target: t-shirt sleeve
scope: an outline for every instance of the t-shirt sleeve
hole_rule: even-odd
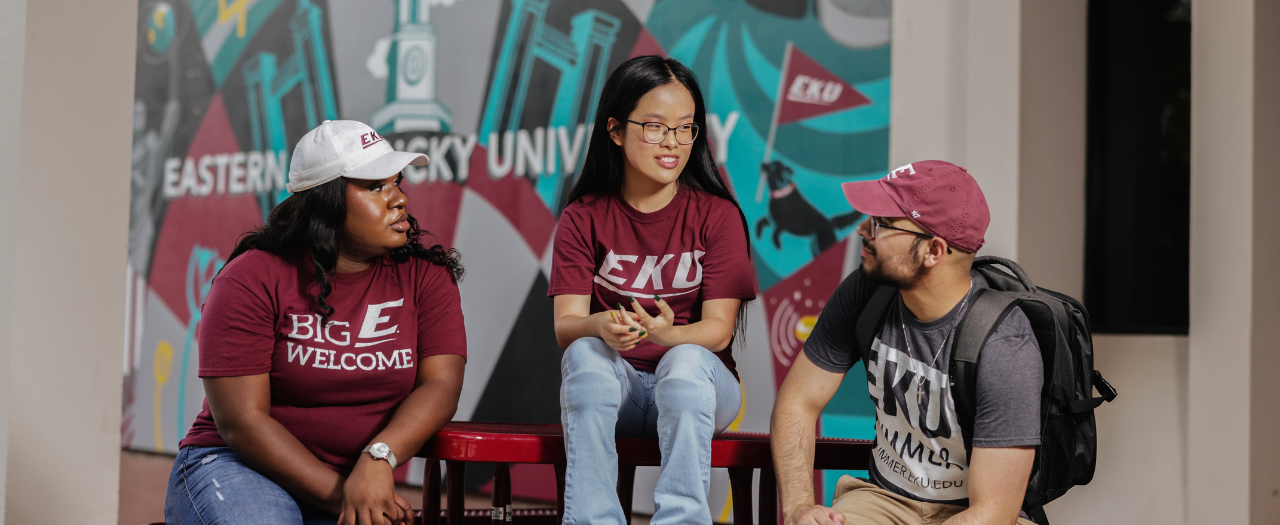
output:
[[[1029,321],[1021,309],[1013,309],[983,348],[978,366],[976,392],[977,403],[974,426],[973,446],[990,448],[1001,447],[1034,446],[1040,444],[1040,404],[1043,381],[1043,364],[1040,351]]]
[[[276,330],[276,309],[265,285],[260,282],[243,282],[225,268],[223,274],[215,278],[203,307],[198,331],[199,353],[199,377],[242,376],[271,372]]]
[[[705,242],[707,252],[702,259],[703,278],[701,294],[703,301],[728,298],[750,300],[755,298],[755,287],[749,255],[747,237],[737,208],[727,201],[718,199],[713,211],[708,217],[708,227]]]
[[[557,224],[554,237],[551,274],[549,279],[548,296],[565,295],[590,295],[592,291],[593,275],[595,265],[593,248],[590,239],[590,220],[585,216],[585,211],[581,206],[571,205],[566,207]]]
[[[845,373],[861,358],[855,346],[854,327],[858,313],[856,304],[861,284],[861,271],[855,271],[843,280],[834,291],[823,308],[804,346],[804,352],[813,363],[823,370],[835,373]]]
[[[426,268],[417,296],[418,330],[418,345],[417,354],[419,360],[436,355],[457,354],[466,358],[467,352],[465,328],[458,286],[452,279],[448,270],[444,267],[420,261]]]

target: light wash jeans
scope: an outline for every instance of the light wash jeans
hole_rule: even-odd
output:
[[[655,372],[637,371],[599,338],[581,338],[570,345],[563,356],[561,402],[567,460],[564,524],[625,525],[624,516],[616,491],[618,463],[614,437],[657,437],[662,455],[661,472],[655,489],[653,525],[713,523],[709,507],[711,439],[732,424],[742,404],[740,384],[716,355],[701,346],[686,344],[673,347],[662,357]]]
[[[216,524],[239,525],[335,525],[337,517],[297,501],[278,485],[243,463],[229,447],[207,447],[187,446],[180,450],[172,469],[165,501],[164,516],[166,525],[212,525]]]

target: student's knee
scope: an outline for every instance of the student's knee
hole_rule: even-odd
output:
[[[571,343],[562,356],[562,377],[566,378],[576,371],[587,370],[613,370],[613,362],[617,353],[600,339],[593,337],[583,337]]]
[[[620,403],[622,385],[617,375],[614,360],[615,351],[610,348],[597,338],[582,338],[571,344],[566,350],[562,359],[562,401],[566,410],[577,411],[598,408],[616,409]]]
[[[279,523],[289,525],[302,523],[301,512],[297,502],[282,488],[242,462],[227,448],[223,453],[201,453],[199,459],[191,458],[180,469],[176,469],[166,496],[165,509],[166,523]],[[211,448],[202,450],[218,450]]]
[[[700,346],[692,344],[682,344],[671,348],[661,359],[656,368],[656,373],[659,381],[669,378],[676,378],[709,384],[714,384],[715,366],[719,366],[719,360],[712,351]]]
[[[655,403],[661,411],[692,411],[713,414],[716,406],[715,373],[714,367],[718,365],[718,358],[707,349],[697,345],[685,344],[671,348],[662,358],[657,367],[657,382],[655,396]]]
[[[908,498],[897,496],[866,481],[845,475],[838,480],[831,508],[844,515],[846,523],[901,523],[919,519],[919,511]]]

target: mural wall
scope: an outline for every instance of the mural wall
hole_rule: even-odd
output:
[[[614,67],[632,56],[656,54],[678,58],[697,73],[707,99],[710,137],[722,170],[748,218],[760,294],[750,310],[747,343],[736,351],[747,401],[734,429],[766,432],[773,396],[833,288],[859,262],[856,243],[847,240],[862,215],[851,209],[836,186],[843,181],[875,178],[887,171],[890,77],[890,0],[386,0],[363,2],[312,0],[140,0],[132,184],[122,446],[172,454],[200,408],[203,392],[197,374],[199,307],[238,236],[262,222],[270,208],[287,196],[284,185],[292,147],[304,133],[325,119],[354,119],[372,124],[398,149],[428,153],[430,166],[405,168],[409,210],[442,244],[460,249],[468,274],[461,286],[470,354],[458,419],[558,423],[559,351],[551,328],[552,301],[546,296],[553,228],[583,157],[601,86]],[[860,364],[819,421],[823,436],[870,437],[873,413]],[[515,472],[517,495],[546,498],[548,469],[529,467]],[[711,501],[721,521],[730,521],[727,479],[717,472]],[[651,509],[655,473],[642,470],[637,483],[637,511]],[[467,479],[473,488],[484,488],[486,469],[472,468]],[[420,462],[397,473],[404,481],[421,481]],[[828,502],[838,472],[820,478]]]

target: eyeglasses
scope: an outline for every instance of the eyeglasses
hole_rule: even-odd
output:
[[[645,142],[653,144],[661,143],[666,138],[668,131],[674,131],[676,140],[680,145],[687,145],[693,143],[698,134],[699,128],[697,124],[693,123],[689,123],[674,127],[667,126],[659,122],[639,122],[631,120],[626,121],[643,127],[642,137]]]
[[[878,239],[878,231],[881,229],[894,230],[913,234],[927,238],[933,238],[937,235],[894,227],[881,223],[877,220],[871,219],[871,239]]]
[[[880,223],[878,220],[869,218],[868,220],[871,224],[871,239],[878,239],[879,230],[884,229],[905,232],[929,239],[937,237],[936,235],[923,232],[899,228]],[[952,254],[950,246],[947,247],[947,252]]]

